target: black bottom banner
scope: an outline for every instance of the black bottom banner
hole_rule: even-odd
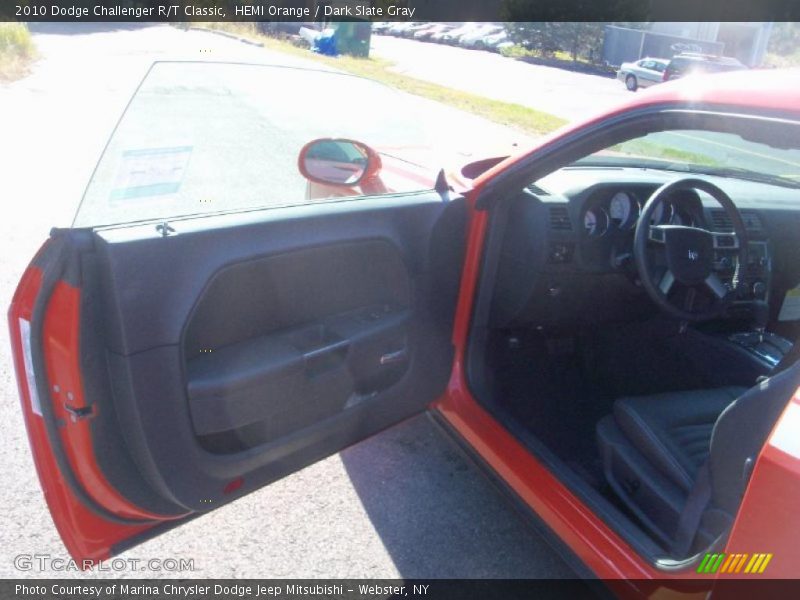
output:
[[[713,598],[736,599],[793,598],[800,597],[800,580],[783,580],[753,579],[744,580],[644,581],[622,580],[601,582],[575,579],[543,580],[327,580],[320,579],[299,580],[203,580],[65,579],[61,580],[0,580],[0,599],[61,600],[139,600],[170,599],[197,600],[262,599],[287,599],[317,598],[347,600],[369,600],[383,598],[410,598],[430,600],[481,600],[529,598],[538,600],[561,599],[580,600],[586,598]]]

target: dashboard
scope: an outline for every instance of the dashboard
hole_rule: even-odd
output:
[[[534,325],[548,326],[574,322],[624,320],[651,313],[656,309],[643,291],[633,259],[633,237],[645,203],[656,189],[682,175],[652,169],[567,167],[533,184],[508,204],[505,216],[497,222],[503,229],[493,304],[493,320],[497,326]],[[722,188],[736,202],[748,231],[749,255],[742,288],[737,297],[739,303],[780,297],[800,281],[800,190],[741,180],[708,176],[703,177]],[[728,214],[705,192],[683,191],[673,195],[657,206],[650,223],[695,226],[717,232],[733,231]],[[737,266],[737,253],[720,249],[715,254],[716,269],[726,283],[730,283]],[[780,300],[772,303],[773,310],[780,310]]]
[[[586,235],[591,238],[600,238],[614,231],[625,232],[633,230],[638,221],[645,203],[653,190],[639,187],[618,187],[613,185],[608,188],[599,190],[582,210],[582,226]],[[697,205],[699,201],[698,195],[690,192],[683,194],[685,198],[674,198],[658,204],[651,219],[652,225],[669,224],[695,226],[703,220]]]
[[[632,258],[633,235],[646,201],[659,186],[651,184],[621,184],[617,182],[602,182],[583,190],[568,200],[567,214],[570,219],[571,231],[578,234],[572,236],[578,255],[584,267],[596,270],[604,270],[621,266]],[[707,227],[712,214],[706,214],[701,197],[695,191],[686,191],[675,194],[657,205],[650,221],[652,225],[670,224]]]

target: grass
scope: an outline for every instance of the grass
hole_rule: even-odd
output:
[[[721,166],[720,162],[705,155],[661,145],[646,140],[636,139],[609,148],[609,151],[655,159],[661,159],[690,164],[710,166]]]
[[[567,52],[559,50],[549,54],[545,54],[539,50],[527,49],[520,45],[517,44],[501,49],[501,54],[507,57],[516,59],[523,58],[532,58],[549,59],[554,61],[574,63],[576,62],[591,65],[590,61],[580,56],[573,60],[572,55]]]
[[[305,43],[297,45],[286,39],[262,35],[249,23],[197,23],[193,25],[215,30],[222,30],[262,44],[267,49],[286,53],[312,60],[336,69],[384,83],[405,92],[437,101],[532,135],[547,134],[568,122],[553,115],[517,104],[500,101],[446,87],[398,73],[392,70],[393,62],[378,58],[358,58],[349,56],[327,57],[310,52]]]
[[[16,23],[0,23],[0,81],[11,81],[22,77],[28,73],[30,64],[37,58],[36,49],[28,29],[24,24]]]

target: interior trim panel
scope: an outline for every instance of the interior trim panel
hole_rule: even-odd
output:
[[[466,204],[461,198],[445,203],[437,194],[428,193],[172,221],[173,234],[163,237],[152,224],[96,230],[94,240],[110,387],[123,438],[146,482],[165,499],[189,510],[203,511],[268,483],[425,409],[444,390],[452,364],[452,323],[466,237]]]

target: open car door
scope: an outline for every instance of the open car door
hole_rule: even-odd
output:
[[[23,411],[37,470],[53,519],[71,556],[87,565],[109,557],[190,518],[210,511],[424,410],[444,390],[452,365],[452,320],[461,272],[467,209],[462,199],[445,202],[434,190],[266,209],[255,209],[54,231],[22,277],[8,314]],[[283,189],[261,189],[265,197],[282,194]]]

